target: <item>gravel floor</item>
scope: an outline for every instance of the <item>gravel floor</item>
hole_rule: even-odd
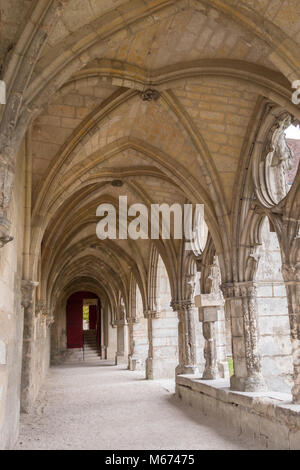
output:
[[[16,449],[93,449],[113,450],[172,449],[178,450],[191,449],[257,449],[252,443],[232,435],[218,423],[196,412],[183,404],[174,397],[174,381],[145,381],[141,372],[130,372],[121,367],[103,363],[99,366],[94,364],[82,365],[68,365],[51,368],[32,413],[21,416],[20,434]]]

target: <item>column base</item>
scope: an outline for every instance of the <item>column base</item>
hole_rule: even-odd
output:
[[[119,353],[116,353],[115,360],[115,364],[118,365],[128,365],[128,358],[126,356]]]
[[[128,356],[128,369],[132,371],[139,370],[143,370],[144,367],[143,366],[141,359],[137,357],[133,356]]]
[[[199,371],[197,366],[193,365],[186,366],[184,365],[177,365],[176,369],[175,370],[175,375],[188,375],[199,374]]]
[[[204,371],[202,376],[202,380],[215,380],[219,378],[220,376],[219,372],[217,367],[206,367]]]
[[[100,350],[101,354],[101,359],[107,359],[107,350],[106,346],[101,346],[101,352]]]
[[[20,409],[21,413],[28,414],[32,411],[35,399],[33,392],[33,387],[31,386],[21,391],[21,400]]]
[[[298,404],[300,404],[300,386],[299,384],[295,384],[292,389],[293,403]]]
[[[236,377],[234,374],[230,379],[230,386],[231,390],[235,391],[250,392],[260,392],[267,391],[267,386],[262,376],[258,375],[244,378],[242,377]]]
[[[229,368],[228,366],[228,362],[226,361],[218,361],[218,367],[219,375],[221,378],[228,379],[230,378]]]

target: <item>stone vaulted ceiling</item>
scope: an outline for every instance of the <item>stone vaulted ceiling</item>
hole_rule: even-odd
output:
[[[131,272],[135,274],[144,302],[151,245],[149,241],[100,241],[95,237],[96,209],[101,202],[113,202],[117,207],[118,195],[127,195],[129,203],[205,203],[206,220],[217,250],[222,252],[230,240],[236,201],[239,196],[239,179],[264,99],[297,113],[290,100],[290,81],[300,77],[300,6],[298,1],[246,0],[132,0],[44,1],[0,0],[1,29],[0,56],[3,77],[7,77],[10,93],[22,93],[22,105],[16,126],[21,136],[29,128],[32,157],[32,197],[33,237],[31,252],[34,257],[33,272],[42,269],[43,289],[52,294],[78,280],[95,280],[109,295],[120,290],[126,298],[125,286]],[[176,269],[180,245],[176,240],[165,241],[159,240],[157,245],[167,267],[171,283]],[[16,82],[14,65],[28,56],[33,66],[24,83]],[[161,94],[157,100],[143,101],[140,92],[152,87]],[[42,33],[34,54],[28,50],[29,40],[40,26]],[[44,27],[41,20],[51,13],[51,7],[55,14]],[[110,184],[115,179],[121,179],[124,186],[118,188]]]

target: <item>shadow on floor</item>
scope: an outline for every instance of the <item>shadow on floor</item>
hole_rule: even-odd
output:
[[[200,426],[208,427],[216,432],[220,437],[229,441],[234,444],[234,443],[238,443],[242,445],[245,450],[269,450],[263,447],[248,436],[243,435],[239,434],[233,433],[232,429],[216,418],[205,414],[203,412],[184,403],[178,398],[176,397],[175,393],[169,393],[169,395],[165,397],[166,402],[171,405],[178,410],[176,411],[181,413],[181,414]]]

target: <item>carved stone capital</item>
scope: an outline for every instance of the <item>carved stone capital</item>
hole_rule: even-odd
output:
[[[288,283],[291,282],[299,282],[300,280],[300,262],[293,264],[288,264],[284,263],[282,267],[282,271],[284,280]]]
[[[40,300],[36,303],[35,310],[35,315],[37,316],[41,315],[45,317],[48,315],[46,302],[42,300]]]
[[[140,318],[136,317],[129,317],[127,320],[128,324],[131,325],[136,324],[140,322]]]
[[[32,306],[33,305],[35,288],[39,285],[39,283],[34,281],[26,280],[22,280],[21,285],[21,295],[22,293],[21,303],[24,308],[28,308]]]
[[[116,320],[115,323],[116,326],[123,326],[127,325],[127,320],[125,319],[118,319],[120,320]]]
[[[140,96],[142,100],[142,101],[146,101],[149,102],[154,100],[155,101],[159,99],[160,95],[160,94],[157,90],[149,88],[141,92],[140,91]]]
[[[183,313],[189,310],[194,306],[192,301],[190,300],[172,300],[170,304],[170,305],[174,312],[181,313],[181,312]]]
[[[225,299],[240,298],[247,298],[256,297],[256,284],[251,281],[249,282],[241,282],[229,283],[225,283],[220,286],[224,297]]]
[[[0,209],[4,212],[7,210],[10,204],[12,194],[15,171],[14,163],[7,153],[4,154],[0,155]]]
[[[160,315],[159,316],[159,312],[155,310],[156,311],[149,310],[144,312],[144,317],[147,319],[158,319]]]
[[[48,327],[54,323],[55,322],[55,318],[53,314],[49,314],[51,315],[47,315],[46,318],[46,323],[47,327]]]

